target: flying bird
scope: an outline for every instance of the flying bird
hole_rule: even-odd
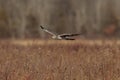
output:
[[[75,39],[71,37],[76,36],[81,35],[82,34],[58,34],[60,35],[55,34],[52,32],[46,29],[42,26],[40,26],[42,30],[50,34],[50,36],[51,34],[53,39],[62,40],[75,40]]]

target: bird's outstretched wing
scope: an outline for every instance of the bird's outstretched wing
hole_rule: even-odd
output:
[[[40,26],[42,30],[43,30],[48,33],[52,35],[56,35],[55,34],[49,31],[42,26]]]
[[[62,34],[59,36],[64,37],[69,37],[81,35],[82,34]]]

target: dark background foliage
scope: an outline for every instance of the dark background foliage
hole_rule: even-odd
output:
[[[83,36],[90,37],[88,38],[107,37],[119,37],[120,35],[120,11],[120,7],[119,9],[120,0],[0,0],[0,37],[3,38],[35,38],[46,37],[45,33],[41,31],[39,25],[43,25],[44,26],[48,29],[58,34],[63,33],[83,33]]]

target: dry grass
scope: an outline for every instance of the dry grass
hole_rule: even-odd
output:
[[[14,41],[16,40],[10,41],[2,41],[1,39],[0,44],[0,80],[120,80],[120,41],[113,41],[91,40],[85,40],[71,41],[65,42],[67,41],[55,41],[49,40],[51,41],[27,40],[20,40]]]

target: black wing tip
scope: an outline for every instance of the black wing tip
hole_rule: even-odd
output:
[[[76,40],[73,38],[67,38],[64,40]]]
[[[71,40],[76,40],[74,39],[68,39]]]
[[[44,27],[40,25],[41,29],[44,29]]]

